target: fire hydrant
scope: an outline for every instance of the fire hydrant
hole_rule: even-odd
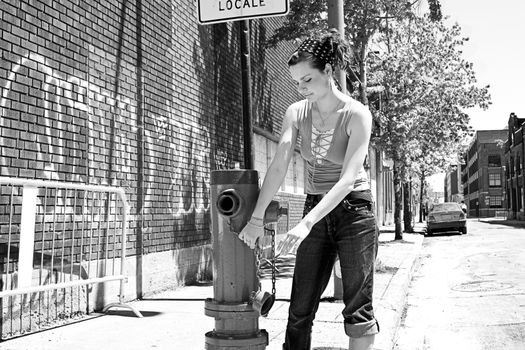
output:
[[[212,171],[211,176],[211,224],[213,259],[213,269],[214,281],[213,285],[214,297],[205,300],[205,315],[215,318],[215,329],[205,334],[205,348],[211,350],[239,349],[254,350],[265,349],[268,344],[268,332],[259,329],[259,316],[266,314],[273,304],[274,295],[260,291],[260,286],[257,274],[256,257],[253,250],[237,237],[251,216],[259,194],[258,181],[258,174],[256,170],[233,169]],[[273,200],[265,215],[265,222],[276,221],[279,214],[284,212],[278,208],[278,203]]]

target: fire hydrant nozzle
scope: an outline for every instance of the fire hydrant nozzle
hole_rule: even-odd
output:
[[[217,209],[219,213],[225,216],[235,216],[238,212],[241,206],[241,200],[237,192],[233,189],[228,189],[219,194],[217,201]]]
[[[279,202],[274,200],[272,200],[268,206],[265,212],[264,221],[265,224],[273,223],[277,222],[280,216],[289,214],[288,213],[288,209],[284,207],[281,207]]]

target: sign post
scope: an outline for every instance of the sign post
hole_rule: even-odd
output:
[[[250,28],[249,19],[238,21],[239,28],[241,55],[240,54],[241,66],[242,90],[243,125],[244,155],[244,168],[254,170],[254,155],[253,130],[252,120],[253,122],[252,109],[251,69],[250,56],[251,58],[250,42]]]

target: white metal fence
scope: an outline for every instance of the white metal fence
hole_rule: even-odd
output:
[[[104,304],[103,312],[114,306],[130,309],[137,317],[142,317],[139,311],[123,302],[126,280],[125,271],[128,216],[128,207],[125,193],[121,188],[60,182],[0,177],[0,320],[3,339],[65,323],[89,313],[94,299],[110,299],[104,287],[105,282],[120,281],[118,296],[114,296],[114,302]]]

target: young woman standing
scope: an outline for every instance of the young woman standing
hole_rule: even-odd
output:
[[[285,114],[278,148],[266,174],[252,217],[238,237],[253,249],[264,232],[263,217],[266,209],[285,177],[298,137],[301,137],[300,153],[306,161],[307,175],[305,183],[306,198],[303,217],[299,224],[289,231],[280,245],[280,254],[296,252],[296,258],[285,343],[282,349],[310,349],[312,324],[319,305],[320,298],[329,280],[336,257],[340,259],[344,307],[343,311],[345,332],[350,337],[349,350],[371,350],[379,329],[372,307],[373,273],[378,243],[378,231],[372,208],[372,198],[369,181],[363,164],[367,155],[372,123],[372,117],[367,107],[338,90],[334,77],[334,67],[345,68],[348,47],[337,33],[333,32],[322,37],[306,39],[289,58],[288,64],[290,73],[304,99],[289,106]]]

